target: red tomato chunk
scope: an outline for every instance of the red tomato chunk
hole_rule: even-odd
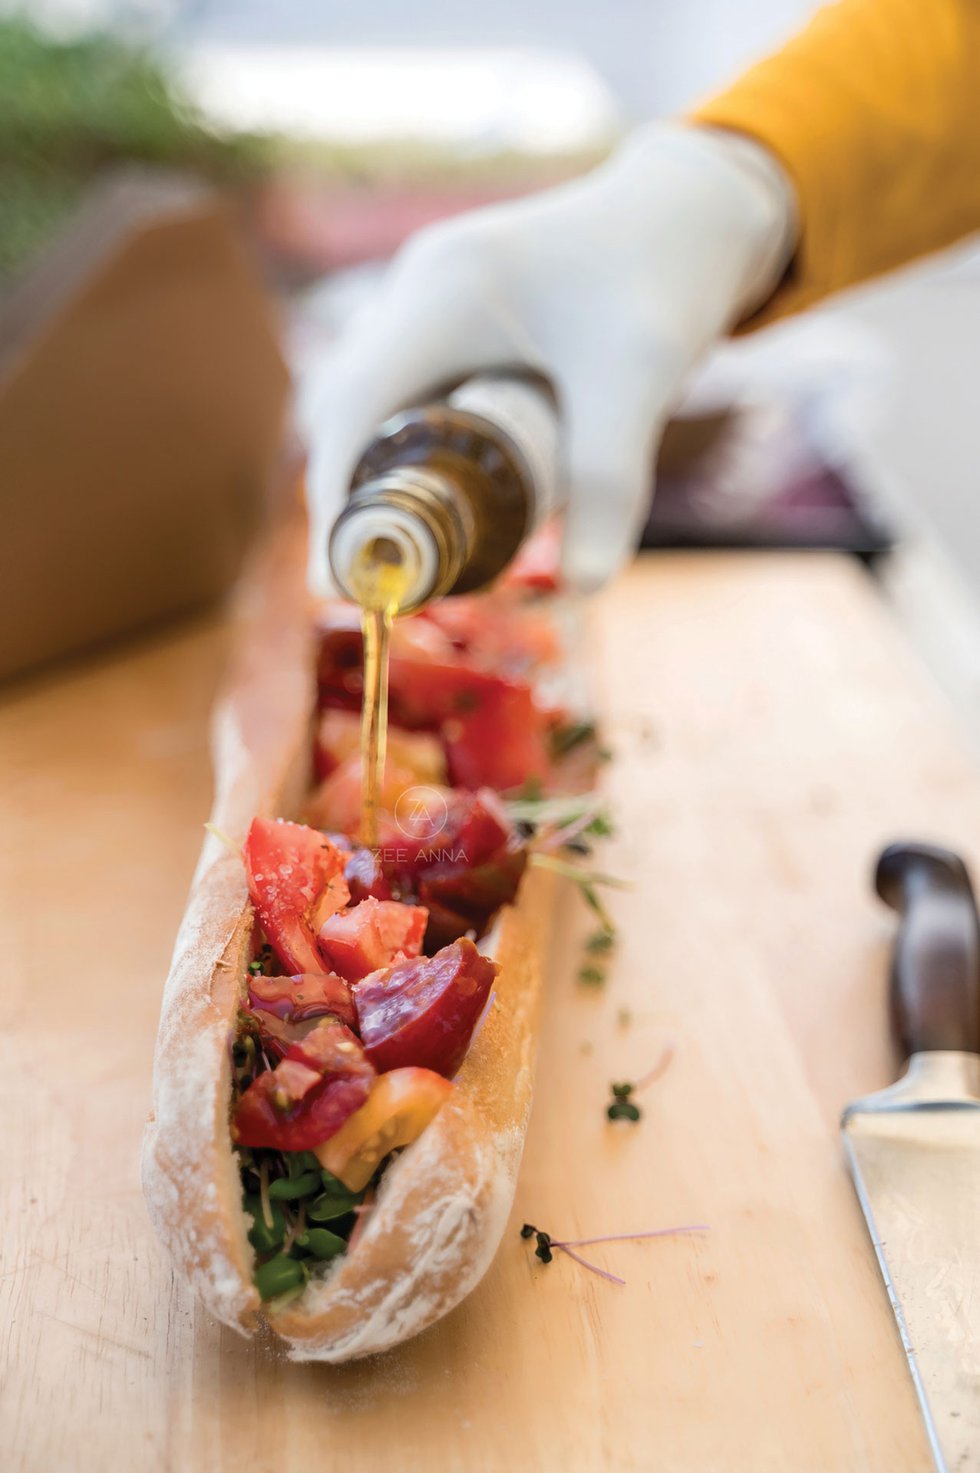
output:
[[[353,1032],[333,1019],[320,1023],[301,1041],[294,1044],[276,1067],[259,1075],[238,1100],[232,1123],[232,1136],[240,1145],[289,1151],[309,1150],[329,1139],[367,1099],[376,1073]]]
[[[263,1011],[287,1022],[299,1022],[330,1014],[352,1027],[356,1022],[349,985],[342,977],[332,973],[320,974],[306,974],[293,977],[251,977],[249,983],[249,1005],[253,1012]]]
[[[424,908],[399,903],[368,898],[350,909],[328,918],[318,933],[318,942],[321,953],[329,965],[351,983],[402,958],[417,956],[421,950],[428,915]]]
[[[391,880],[386,876],[379,857],[373,850],[364,847],[355,849],[347,861],[345,868],[345,879],[349,889],[351,902],[356,904],[370,896],[378,900],[388,900],[394,898]]]
[[[349,893],[343,873],[348,856],[318,831],[293,822],[254,819],[244,845],[243,854],[250,895],[264,933],[289,974],[325,972],[326,968],[316,948],[315,933],[326,917],[348,903]]]
[[[488,998],[498,969],[497,964],[481,955],[471,940],[459,939],[430,958],[417,958],[400,962],[385,971],[374,973],[354,985],[353,992],[362,1041],[369,1060],[382,1072],[408,1066],[418,1066],[451,1078],[460,1067]]]
[[[455,785],[471,789],[486,785],[499,791],[515,790],[531,780],[546,786],[551,776],[551,763],[548,745],[546,715],[536,706],[529,686],[497,681],[472,708],[463,709],[442,727],[450,780]]]

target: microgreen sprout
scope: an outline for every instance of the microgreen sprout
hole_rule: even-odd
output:
[[[525,1223],[520,1230],[520,1236],[526,1240],[532,1237],[536,1239],[535,1255],[544,1263],[550,1263],[553,1259],[551,1238],[549,1234],[538,1229],[533,1224]]]
[[[612,949],[615,944],[616,936],[614,929],[601,927],[590,934],[585,943],[586,950],[591,953],[603,953]]]
[[[585,958],[578,972],[578,981],[589,986],[600,986],[605,983],[607,974],[603,966],[599,965],[599,960],[612,950],[616,941],[616,933],[612,924],[604,922],[587,937],[585,944]]]
[[[263,1159],[259,1166],[260,1197],[262,1216],[266,1228],[271,1231],[274,1226],[274,1220],[269,1193],[268,1162]]]
[[[274,953],[269,945],[265,944],[254,959],[248,965],[247,970],[249,975],[253,977],[268,975],[266,968],[271,966],[274,959]]]
[[[611,1089],[613,1100],[608,1106],[606,1112],[609,1119],[614,1120],[626,1119],[636,1123],[641,1117],[641,1112],[639,1108],[630,1098],[635,1086],[629,1082],[617,1084],[613,1082]]]
[[[611,1083],[612,1100],[607,1106],[606,1113],[608,1118],[613,1121],[625,1119],[635,1123],[640,1119],[642,1113],[632,1097],[638,1092],[648,1087],[665,1073],[673,1058],[675,1047],[672,1041],[668,1041],[655,1065],[636,1082]]]
[[[248,1236],[257,1258],[252,1277],[270,1311],[280,1307],[301,1292],[313,1271],[319,1264],[346,1252],[358,1221],[358,1213],[366,1209],[365,1193],[353,1193],[321,1166],[312,1151],[253,1150],[239,1147],[244,1209],[251,1220]]]
[[[535,1255],[543,1263],[552,1263],[555,1250],[562,1252],[582,1267],[598,1276],[624,1287],[624,1279],[588,1261],[574,1250],[583,1247],[618,1242],[633,1242],[658,1238],[708,1232],[707,1224],[693,1224],[631,1233],[604,1235],[576,1240],[561,1240],[529,1223],[525,1223],[520,1230],[521,1238],[527,1240],[533,1237],[536,1241]]]
[[[675,1051],[675,1043],[670,1039],[664,1046],[660,1057],[649,1071],[641,1077],[634,1087],[638,1090],[644,1089],[657,1080],[665,1073],[673,1058]]]

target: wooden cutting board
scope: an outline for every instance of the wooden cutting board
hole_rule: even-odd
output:
[[[135,1174],[160,989],[209,801],[205,722],[227,637],[220,623],[201,624],[7,693],[0,712],[3,997],[2,1435],[6,1468],[274,1473],[337,1467],[355,1473],[397,1469],[724,1473],[910,1473],[930,1466],[904,1359],[839,1149],[836,1120],[845,1100],[884,1084],[896,1069],[883,1024],[886,956],[893,921],[870,896],[869,871],[878,847],[893,836],[931,837],[979,857],[980,775],[942,700],[912,660],[863,571],[833,556],[689,556],[642,560],[595,605],[590,658],[614,762],[607,783],[622,824],[602,863],[634,884],[610,899],[624,939],[601,989],[575,982],[587,921],[574,894],[564,900],[540,1053],[536,1102],[513,1221],[491,1273],[463,1308],[415,1342],[374,1362],[338,1369],[294,1365],[210,1322],[172,1275],[147,1226]],[[704,1234],[595,1248],[594,1260],[628,1280],[621,1289],[560,1258],[543,1268],[517,1233],[526,1218],[568,1238],[704,1222]],[[674,1062],[643,1096],[640,1124],[611,1126],[604,1118],[610,1080],[640,1076],[671,1042]]]

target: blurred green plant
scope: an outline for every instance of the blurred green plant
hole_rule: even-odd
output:
[[[140,162],[194,171],[219,184],[241,185],[270,170],[275,156],[276,140],[258,135],[220,136],[208,129],[185,101],[160,60],[113,37],[101,34],[70,40],[50,39],[23,18],[0,19],[0,280],[17,271],[72,212],[90,182],[106,167]]]

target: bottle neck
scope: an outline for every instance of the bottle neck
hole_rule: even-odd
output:
[[[334,579],[343,593],[365,607],[389,606],[392,612],[408,613],[451,591],[472,554],[476,530],[467,503],[449,476],[416,465],[394,468],[356,487],[332,529],[328,555]]]

